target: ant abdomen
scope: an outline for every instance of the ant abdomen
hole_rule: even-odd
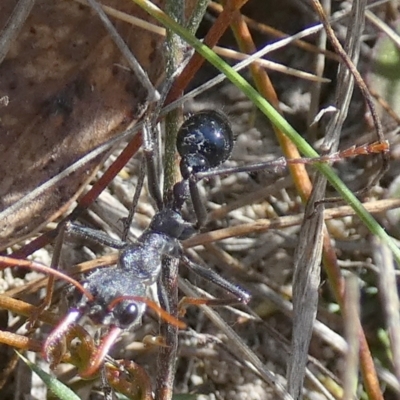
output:
[[[179,130],[176,143],[178,152],[182,158],[181,163],[181,173],[184,179],[188,179],[190,175],[217,167],[224,162],[230,157],[233,147],[233,134],[231,125],[228,119],[223,113],[213,110],[205,110],[192,115],[184,122]]]

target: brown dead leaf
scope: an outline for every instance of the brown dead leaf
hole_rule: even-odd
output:
[[[7,246],[58,216],[60,208],[70,203],[88,180],[101,158],[96,159],[60,182],[32,201],[23,201],[25,196],[96,147],[123,130],[142,115],[146,98],[146,92],[123,58],[97,16],[90,8],[71,1],[38,0],[0,67],[0,98],[7,96],[10,104],[0,107],[0,152],[2,159],[0,166],[0,248]],[[163,77],[162,38],[136,27],[111,19],[118,31],[153,82],[158,83]],[[105,4],[140,18],[149,20],[148,16],[133,3],[109,0]],[[0,30],[4,27],[17,1],[5,0],[0,3]]]

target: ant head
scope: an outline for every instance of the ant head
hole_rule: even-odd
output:
[[[111,326],[116,326],[121,329],[127,329],[133,326],[140,324],[142,316],[145,310],[145,304],[140,302],[124,300],[126,301],[121,301],[112,308],[109,307],[105,308],[99,305],[95,305],[89,310],[88,315],[93,322],[100,324]]]
[[[233,134],[230,122],[225,115],[220,112],[213,110],[204,110],[189,117],[182,125],[177,136],[177,150],[182,158],[181,163],[181,173],[184,179],[188,179],[190,175],[217,167],[229,158],[231,154],[233,146]]]
[[[98,369],[122,330],[139,325],[147,306],[157,312],[159,316],[168,322],[180,328],[185,328],[185,324],[170,315],[155,303],[145,297],[147,285],[132,280],[131,271],[120,268],[106,268],[97,271],[90,275],[84,285],[83,292],[75,290],[70,299],[72,303],[70,310],[66,316],[46,339],[43,348],[44,357],[50,362],[53,367],[61,361],[63,346],[62,339],[76,328],[76,324],[82,316],[86,315],[95,323],[109,327],[108,334],[104,336],[98,349],[91,354],[88,366],[79,373],[83,377],[91,377]]]
[[[141,323],[141,319],[147,306],[142,302],[131,300],[127,300],[119,301],[113,305],[116,299],[120,299],[123,296],[135,295],[144,297],[146,294],[146,287],[144,284],[132,281],[129,271],[119,270],[111,268],[105,268],[97,271],[90,275],[84,285],[87,290],[92,294],[94,300],[88,301],[85,296],[81,296],[79,300],[75,293],[74,300],[76,306],[83,311],[82,314],[87,315],[95,324],[107,326],[114,326],[124,330],[135,326]]]

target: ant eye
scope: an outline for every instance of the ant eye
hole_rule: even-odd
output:
[[[199,172],[201,168],[212,168],[216,167],[228,159],[232,151],[233,145],[233,134],[229,120],[222,113],[212,110],[206,110],[195,114],[188,118],[182,125],[177,136],[177,149],[181,157],[184,158],[188,168],[193,168],[193,172]],[[183,176],[185,171],[182,171]]]
[[[125,329],[129,327],[131,325],[138,319],[139,313],[138,307],[136,303],[129,303],[126,307],[122,307],[120,311],[118,311],[118,315],[116,315],[117,321],[118,319],[118,324],[120,328]]]

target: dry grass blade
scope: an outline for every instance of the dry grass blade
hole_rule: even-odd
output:
[[[320,206],[316,207],[316,202],[324,198],[325,194],[326,181],[322,178],[317,179],[313,186],[313,190],[307,204],[304,221],[301,227],[299,238],[294,257],[294,263],[295,273],[293,279],[293,327],[290,357],[287,368],[288,390],[291,395],[296,399],[301,399],[306,365],[308,358],[308,350],[318,305],[318,291],[320,280],[320,267],[322,250],[323,220],[323,208]]]
[[[315,204],[325,198],[326,179],[318,175],[314,183],[313,190],[307,205],[308,212],[301,230],[295,256],[295,275],[293,293],[293,306],[295,311],[292,338],[291,355],[287,371],[289,393],[296,399],[301,399],[309,345],[311,338],[313,322],[315,318],[318,301],[318,287],[320,276],[320,267],[322,247],[322,235],[327,235],[328,233],[323,224],[322,211],[320,207],[315,208]],[[325,139],[326,148],[333,152],[337,151],[339,140],[339,136],[345,119],[347,115],[354,84],[353,79],[349,72],[341,69],[338,76],[337,99],[336,107],[339,111],[331,120],[326,132]],[[366,2],[353,4],[352,23],[347,36],[348,40],[346,49],[353,61],[357,63],[360,44],[359,39],[364,26],[364,14]],[[326,28],[328,23],[323,10],[318,2],[314,1],[313,5],[323,20]],[[325,240],[325,253],[327,250],[328,240]]]

